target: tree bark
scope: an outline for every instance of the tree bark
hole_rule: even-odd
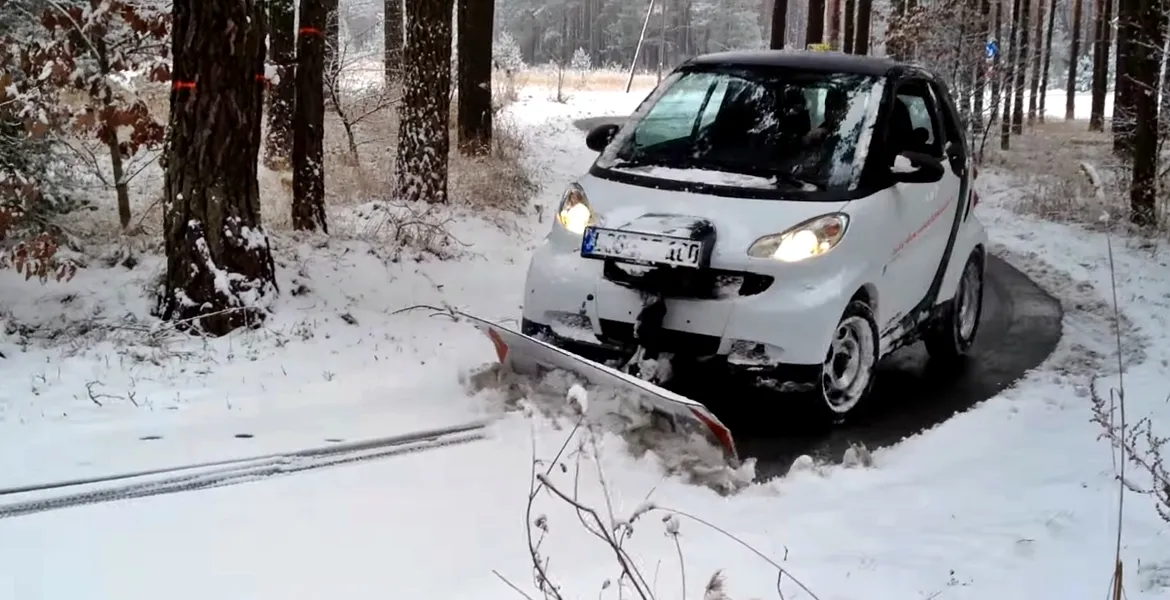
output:
[[[998,51],[992,59],[991,72],[991,103],[988,122],[988,131],[995,123],[999,115],[1000,105],[1002,98],[1002,85],[1003,75],[1001,71],[1002,59],[1002,54],[1004,47],[1002,35],[1003,27],[1003,14],[1006,0],[995,0],[994,37],[998,45]]]
[[[1091,112],[1089,127],[1089,131],[1104,131],[1104,109],[1107,91],[1109,57],[1112,33],[1110,22],[1112,18],[1113,0],[1097,0],[1097,13],[1093,57],[1093,70]]]
[[[971,130],[974,136],[982,138],[984,123],[983,115],[987,85],[987,69],[986,61],[981,51],[975,62],[972,122]],[[990,13],[991,9],[990,0],[979,0],[979,13],[977,29],[983,37],[990,33]]]
[[[1051,59],[1054,26],[1055,22],[1056,6],[1056,0],[1049,0],[1051,3],[1048,8],[1048,19],[1046,36],[1044,44],[1044,56],[1040,80],[1039,112],[1038,117],[1040,123],[1045,123],[1046,107],[1046,98],[1048,89],[1049,77],[1049,71]],[[1042,3],[1046,0],[1041,0]]]
[[[1142,53],[1138,41],[1138,34],[1141,30],[1139,19],[1143,0],[1118,0],[1118,25],[1115,64],[1114,99],[1114,106],[1111,126],[1113,134],[1113,151],[1120,155],[1127,155],[1132,151],[1136,102],[1138,92],[1133,83],[1131,69],[1138,68]]]
[[[825,0],[809,0],[808,5],[808,16],[807,21],[805,45],[817,44],[822,43],[824,38],[825,14]]]
[[[404,96],[399,108],[400,122],[396,164],[398,197],[406,201],[447,202],[447,180],[449,141],[451,25],[452,0],[413,0],[406,5],[407,43],[404,48],[405,82]]]
[[[492,146],[492,108],[491,104],[492,52],[492,36],[494,17],[494,0],[458,0],[457,37],[458,103],[457,107],[458,147],[462,153],[477,156],[490,154]]]
[[[772,8],[771,19],[770,49],[779,50],[785,48],[785,40],[787,20],[788,0],[775,0]]]
[[[1027,0],[1003,0],[1012,4],[1011,20],[1009,37],[1008,54],[1004,74],[1003,91],[1005,97],[1003,103],[1003,115],[1001,125],[1001,150],[1010,150],[1010,136],[1012,132],[1012,109],[1014,92],[1017,88],[1019,57],[1019,46],[1016,42],[1019,34],[1020,13],[1021,5]]]
[[[172,51],[174,86],[171,95],[165,167],[165,198],[164,229],[167,269],[157,311],[160,317],[218,337],[244,325],[258,325],[266,315],[259,301],[276,292],[273,260],[261,220],[257,173],[264,92],[262,80],[265,58],[265,14],[261,0],[177,0],[173,1]]]
[[[854,54],[854,44],[856,36],[855,26],[856,4],[856,0],[845,0],[844,7],[843,41],[842,46],[843,53]]]
[[[337,0],[300,0],[300,32],[297,51],[298,63],[296,71],[296,98],[293,122],[294,126],[293,155],[293,197],[291,215],[292,225],[295,230],[318,230],[328,233],[325,211],[323,151],[324,123],[324,75],[326,47],[326,36],[322,34],[326,27],[328,15],[337,8]]]
[[[1035,126],[1039,101],[1040,82],[1042,73],[1042,54],[1044,35],[1043,27],[1045,22],[1045,0],[1035,0],[1037,11],[1035,17],[1035,40],[1036,48],[1031,54],[1031,65],[1030,69],[1032,76],[1030,84],[1027,120],[1028,127]]]
[[[293,126],[292,121],[296,90],[295,73],[295,17],[293,0],[269,0],[268,8],[269,16],[268,28],[270,41],[269,58],[277,79],[269,88],[267,99],[268,106],[267,133],[265,141],[265,164],[270,168],[286,168],[292,151]]]
[[[870,35],[872,11],[872,0],[857,0],[856,32],[853,44],[853,50],[855,54],[863,55],[868,54],[870,43]]]
[[[1065,120],[1075,120],[1075,98],[1077,90],[1077,77],[1080,53],[1081,33],[1081,26],[1084,0],[1074,0],[1072,23],[1070,29],[1070,42],[1069,65],[1066,89]]]
[[[384,0],[384,81],[388,84],[401,81],[403,69],[402,55],[403,45],[403,0]]]
[[[324,64],[329,73],[333,73],[340,69],[340,63],[343,59],[342,44],[340,37],[340,25],[339,2],[335,0],[326,0],[327,6],[323,29],[325,33]],[[298,3],[303,4],[304,0],[298,0]]]
[[[1136,225],[1150,227],[1156,224],[1156,202],[1158,187],[1157,177],[1159,128],[1158,123],[1158,101],[1156,91],[1158,87],[1160,54],[1164,41],[1166,17],[1160,0],[1136,0],[1133,7],[1134,27],[1129,32],[1136,34],[1129,46],[1130,56],[1128,61],[1129,73],[1132,78],[1134,128],[1132,132],[1133,176],[1130,189],[1131,221]]]
[[[841,46],[840,32],[841,0],[826,0],[826,13],[825,17],[827,42],[832,50],[839,50]]]
[[[1029,33],[1031,0],[1017,0],[1019,11],[1017,46],[1015,73],[1015,86],[1012,117],[1012,133],[1016,135],[1022,134],[1024,118],[1024,95],[1027,84],[1028,66],[1030,47]]]

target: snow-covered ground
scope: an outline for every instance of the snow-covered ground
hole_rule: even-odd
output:
[[[984,173],[981,212],[999,249],[1065,302],[1065,336],[1051,360],[1002,395],[896,446],[874,452],[874,467],[819,466],[725,496],[665,475],[653,456],[632,457],[622,440],[501,412],[494,392],[468,395],[459,376],[493,357],[490,345],[477,331],[420,305],[456,307],[500,322],[517,318],[527,253],[546,230],[563,186],[593,159],[573,118],[630,112],[643,94],[575,92],[567,105],[551,103],[543,90],[508,108],[527,138],[544,189],[533,201],[543,216],[487,221],[464,213],[450,227],[469,246],[460,261],[389,259],[362,242],[302,238],[280,256],[281,299],[264,331],[198,344],[152,325],[143,291],[162,263],[148,257],[132,269],[92,264],[68,284],[28,285],[11,273],[0,273],[0,293],[14,321],[61,332],[53,345],[34,338],[20,348],[21,330],[1,336],[0,487],[283,451],[494,417],[485,441],[228,487],[51,511],[0,520],[0,599],[20,600],[521,598],[504,580],[537,599],[524,523],[533,457],[552,459],[570,435],[586,441],[584,454],[574,442],[558,464],[543,465],[556,485],[602,515],[625,519],[648,501],[658,508],[636,521],[626,547],[657,598],[701,598],[712,574],[721,569],[731,598],[777,598],[774,560],[821,598],[1078,598],[1105,593],[1112,572],[1118,491],[1112,454],[1092,421],[1091,374],[1110,369],[1109,273],[1104,235],[1037,221],[1010,209],[1021,190],[1005,175]],[[1127,318],[1127,409],[1131,423],[1146,415],[1170,425],[1168,332],[1170,281],[1164,250],[1114,239],[1120,305]],[[538,552],[566,598],[615,598],[620,568],[610,549],[587,531],[569,504],[545,494],[536,498],[531,515],[549,530]],[[1128,598],[1164,597],[1170,590],[1170,533],[1147,496],[1127,494],[1122,554]],[[808,597],[788,575],[781,580],[784,598]],[[727,534],[685,516],[663,520],[672,509],[705,520]],[[1106,377],[1092,386],[1106,397],[1116,378]]]

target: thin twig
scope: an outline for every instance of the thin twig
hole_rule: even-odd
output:
[[[1118,371],[1118,380],[1117,399],[1119,410],[1121,432],[1119,437],[1124,439],[1126,431],[1125,392],[1121,334],[1120,330],[1121,324],[1116,280],[1115,263],[1110,234],[1107,229],[1106,236],[1114,317]],[[1125,444],[1119,445],[1118,500],[1114,574],[1115,580],[1113,591],[1114,600],[1122,600],[1123,583],[1122,578],[1123,567],[1120,554],[1123,530],[1126,452]]]
[[[662,507],[658,507],[657,510],[679,515],[692,520],[716,531],[736,542],[775,568],[783,575],[785,575],[794,581],[801,589],[815,600],[819,600],[819,597],[809,588],[778,563],[749,544],[740,538],[720,527],[701,518],[686,512],[675,509]]]
[[[685,599],[687,598],[686,587],[686,576],[684,555],[681,550],[681,545],[677,533],[672,536],[675,544],[680,566],[681,589],[682,593],[681,598]]]
[[[611,543],[610,545],[621,568],[624,576],[629,578],[642,600],[650,600],[649,591],[643,588],[644,582],[640,577],[635,577],[637,569],[631,565],[629,556],[615,543]],[[580,503],[564,493],[555,486],[545,474],[537,477],[548,490],[565,502],[589,515],[599,527],[605,528],[604,523],[595,510]]]
[[[532,597],[510,581],[497,571],[493,569],[492,572],[495,575],[502,581],[512,589],[522,596],[528,600],[534,600]]]

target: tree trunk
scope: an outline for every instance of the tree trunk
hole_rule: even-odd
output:
[[[458,105],[458,147],[462,153],[470,155],[485,155],[490,153],[492,145],[492,109],[491,105],[492,43],[494,0],[458,0],[457,35]]]
[[[838,50],[841,48],[840,29],[841,5],[841,0],[826,0],[826,13],[825,17],[827,42],[832,50]]]
[[[113,104],[114,94],[109,84],[112,71],[106,39],[94,29],[87,37],[95,52],[99,71],[103,75],[100,90],[100,98],[103,108],[99,112],[103,116],[104,126],[99,134],[100,139],[105,144],[110,155],[111,172],[115,189],[117,207],[121,229],[125,232],[128,228],[131,218],[131,210],[127,182],[125,178],[123,155],[118,136],[117,110]]]
[[[217,337],[244,325],[258,325],[266,315],[259,301],[276,292],[273,260],[261,220],[257,174],[263,102],[263,76],[265,57],[265,15],[261,0],[173,0],[172,51],[174,87],[171,93],[165,168],[165,200],[164,229],[167,269],[157,311],[160,317]]]
[[[333,73],[340,69],[343,58],[342,42],[340,36],[339,2],[335,0],[326,0],[328,6],[325,19],[323,22],[325,34],[324,65],[328,72]],[[304,0],[298,0],[298,4],[303,4]]]
[[[1022,134],[1024,118],[1024,96],[1027,85],[1028,65],[1030,49],[1029,33],[1031,0],[1016,0],[1019,8],[1018,33],[1018,49],[1016,54],[1015,77],[1015,86],[1012,117],[1012,133],[1016,135]]]
[[[771,19],[770,49],[779,50],[784,48],[786,31],[788,4],[788,0],[775,0],[772,10]]]
[[[1113,0],[1097,0],[1097,13],[1093,57],[1092,99],[1089,131],[1104,131],[1104,109],[1107,91],[1109,57],[1112,32],[1110,23],[1112,19]]]
[[[447,202],[447,178],[449,145],[450,65],[452,0],[411,0],[406,9],[407,43],[404,50],[405,82],[404,96],[399,109],[400,121],[396,165],[398,198],[407,201]]]
[[[1114,152],[1120,155],[1128,155],[1132,150],[1133,137],[1135,125],[1135,102],[1139,90],[1135,89],[1130,71],[1140,62],[1141,51],[1138,47],[1138,33],[1141,29],[1141,25],[1138,21],[1143,0],[1118,0],[1118,26],[1115,62],[1114,105],[1112,120],[1113,144]]]
[[[954,82],[954,95],[957,101],[961,126],[965,131],[970,124],[971,108],[971,95],[972,79],[968,61],[970,46],[969,26],[967,16],[968,2],[963,2],[958,8],[960,15],[955,45],[955,69],[950,80]]]
[[[1166,125],[1170,122],[1170,60],[1166,60],[1162,66],[1162,84],[1160,100],[1160,127],[1163,127],[1162,132],[1167,131]],[[1164,40],[1163,51],[1163,56],[1170,58],[1170,19],[1166,24],[1168,28],[1167,31],[1163,33],[1163,37],[1169,39]]]
[[[1046,36],[1044,44],[1044,56],[1040,80],[1039,115],[1038,113],[1039,122],[1044,124],[1046,112],[1046,99],[1048,88],[1054,26],[1055,22],[1054,18],[1056,13],[1056,0],[1049,0],[1051,3],[1048,12],[1048,19]]]
[[[862,55],[868,54],[870,43],[870,36],[872,9],[872,0],[857,0],[856,33],[853,48],[854,53]]]
[[[974,82],[972,132],[974,136],[982,137],[984,124],[983,114],[987,87],[987,75],[986,60],[981,53],[975,62]],[[990,13],[991,9],[990,0],[979,0],[979,15],[977,29],[981,36],[988,36],[990,29]]]
[[[269,89],[267,98],[268,113],[264,160],[267,166],[274,169],[287,168],[292,149],[292,116],[295,99],[295,25],[294,0],[269,0],[268,7],[269,17],[268,28],[271,45],[269,49],[269,60],[273,67],[277,80]]]
[[[1003,27],[1003,14],[1006,0],[996,0],[994,24],[994,38],[998,44],[998,50],[992,59],[991,72],[991,104],[987,126],[989,131],[997,120],[1002,99],[1002,82],[1003,78],[1002,67],[1002,54],[1004,47],[1002,35]]]
[[[856,4],[856,0],[845,0],[844,8],[843,42],[842,46],[843,52],[850,54],[854,54],[854,43],[856,36],[855,26]]]
[[[1066,88],[1065,120],[1075,120],[1075,104],[1077,76],[1080,52],[1081,34],[1080,36],[1084,0],[1074,0],[1072,23],[1070,29],[1070,45],[1068,74]]]
[[[805,45],[817,44],[822,43],[824,38],[825,14],[825,0],[809,0],[808,5],[808,16],[807,21]]]
[[[300,17],[301,31],[297,48],[298,65],[296,71],[296,98],[294,115],[292,227],[296,230],[320,230],[328,233],[325,212],[323,150],[324,122],[324,76],[326,45],[326,37],[322,35],[329,13],[336,10],[338,0],[300,0]]]
[[[1133,176],[1130,189],[1131,221],[1138,226],[1152,226],[1156,224],[1156,202],[1158,187],[1157,174],[1159,129],[1158,124],[1158,103],[1156,91],[1158,87],[1160,55],[1164,40],[1166,16],[1163,12],[1162,2],[1158,0],[1137,0],[1132,7],[1135,27],[1129,30],[1135,35],[1129,47],[1132,54],[1128,62],[1129,74],[1132,78],[1134,127],[1132,134]]]
[[[384,80],[387,85],[401,80],[403,69],[402,55],[403,45],[403,0],[384,0]]]
[[[1017,88],[1016,82],[1019,77],[1019,46],[1016,42],[1020,31],[1020,19],[1021,5],[1027,0],[1003,0],[1012,4],[1011,20],[1009,38],[1008,55],[1004,72],[1003,92],[1005,97],[1003,103],[1003,116],[1001,124],[1001,150],[1010,150],[1010,136],[1012,132],[1013,100],[1014,92]]]
[[[1032,78],[1030,84],[1027,120],[1028,127],[1034,126],[1037,117],[1042,64],[1042,54],[1044,35],[1043,27],[1045,22],[1045,0],[1036,0],[1035,37],[1034,37],[1036,48],[1031,54],[1031,68]]]

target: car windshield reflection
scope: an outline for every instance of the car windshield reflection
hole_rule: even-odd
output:
[[[858,154],[862,131],[878,79],[869,75],[754,68],[685,70],[672,75],[620,133],[598,163],[600,167],[655,177],[738,187],[762,187],[808,191],[852,188],[861,169],[853,168],[862,156]]]

